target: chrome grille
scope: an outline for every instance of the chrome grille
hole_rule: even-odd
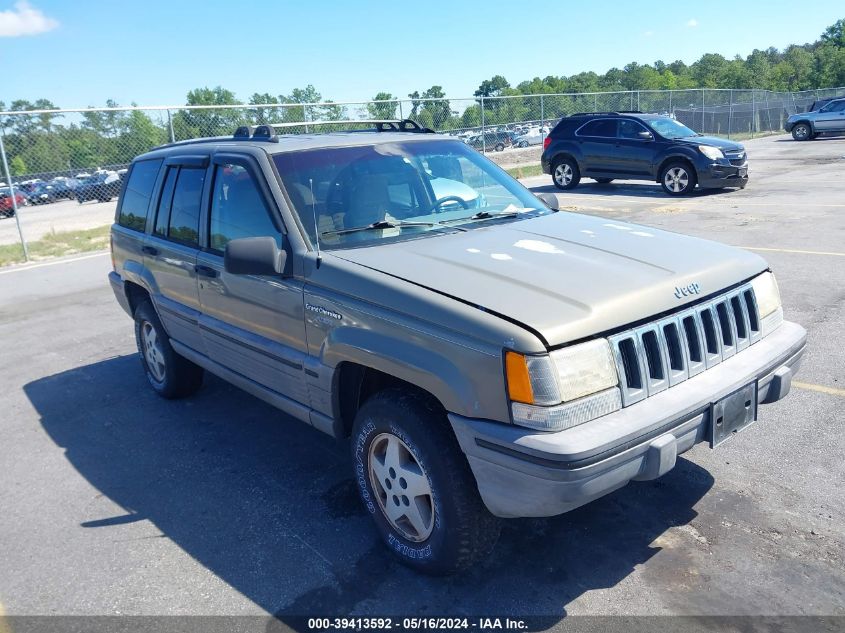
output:
[[[747,163],[747,157],[746,152],[743,151],[739,152],[724,152],[725,157],[729,160],[730,164],[736,166],[741,166]]]
[[[749,283],[701,304],[677,312],[667,317],[626,331],[609,338],[616,362],[624,407],[682,382],[716,365],[740,352],[759,340],[761,336],[760,321],[753,289]]]

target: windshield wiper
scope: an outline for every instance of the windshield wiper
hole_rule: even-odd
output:
[[[492,213],[488,211],[480,211],[470,216],[455,218],[438,222],[440,224],[447,224],[462,221],[468,221],[506,218],[515,217],[531,211],[536,211],[539,209],[527,209],[508,211],[504,211]]]
[[[358,232],[378,230],[416,226],[432,227],[436,225],[431,222],[413,222],[381,220],[370,224],[363,226],[332,230],[322,232],[320,236],[331,235],[340,235]]]

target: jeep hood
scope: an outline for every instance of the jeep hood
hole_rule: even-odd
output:
[[[560,212],[546,216],[499,224],[495,221],[463,232],[359,248],[331,251],[333,256],[400,278],[501,316],[533,331],[551,347],[605,332],[674,309],[748,279],[767,268],[766,261],[752,253],[717,243],[647,227],[583,215]],[[676,287],[699,284],[700,295],[676,297]],[[401,311],[403,306],[387,306]]]

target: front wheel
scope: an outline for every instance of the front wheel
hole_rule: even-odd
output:
[[[671,162],[664,168],[660,178],[661,185],[664,191],[669,194],[675,196],[681,196],[691,193],[694,189],[697,183],[697,178],[695,173],[688,163],[681,162]]]
[[[499,143],[494,146],[495,151],[500,152],[504,150],[505,148],[504,144],[500,143]]]
[[[366,401],[356,416],[351,438],[355,476],[360,495],[386,545],[401,562],[421,572],[433,574],[449,574],[469,567],[491,551],[499,535],[500,521],[490,514],[480,498],[474,478],[442,409],[428,398],[411,390],[392,388],[378,393]]]
[[[574,188],[580,182],[580,172],[577,163],[571,158],[566,157],[555,162],[552,170],[553,182],[558,189],[565,190]]]
[[[794,140],[799,141],[803,141],[808,140],[813,137],[812,131],[809,125],[805,123],[798,123],[792,130],[792,136]]]

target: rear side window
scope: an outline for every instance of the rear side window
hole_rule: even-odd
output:
[[[152,160],[138,161],[133,165],[121,203],[118,218],[118,224],[127,228],[144,232],[150,200],[162,160]]]
[[[586,124],[578,130],[577,134],[580,136],[607,137],[616,137],[616,121],[609,119],[593,120]]]
[[[163,237],[192,246],[198,246],[199,230],[199,220],[203,187],[206,173],[204,169],[182,167],[178,170],[170,168],[163,188],[156,220],[155,232]],[[166,235],[163,231],[166,225]]]

